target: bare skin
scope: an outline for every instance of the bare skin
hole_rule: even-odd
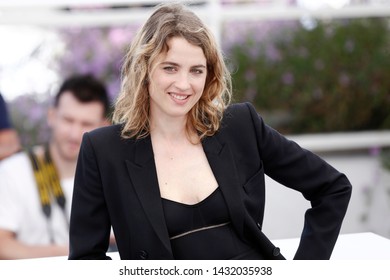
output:
[[[161,196],[168,199],[186,204],[196,204],[210,195],[218,186],[207,159],[197,134],[194,130],[189,136],[186,131],[187,114],[202,96],[207,74],[206,60],[203,51],[200,47],[192,45],[183,38],[175,37],[168,41],[169,51],[165,54],[161,54],[151,75],[149,89],[151,104],[151,136]]]

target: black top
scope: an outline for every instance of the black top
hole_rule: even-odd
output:
[[[221,191],[218,187],[215,191],[202,201],[193,205],[185,204],[162,198],[164,213],[169,234],[173,253],[175,259],[190,259],[192,260],[201,259],[263,259],[263,257],[246,243],[239,239],[237,234],[231,225],[228,210]]]

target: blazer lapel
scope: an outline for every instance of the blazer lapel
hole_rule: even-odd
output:
[[[226,201],[233,224],[239,233],[243,235],[244,215],[244,210],[240,196],[240,185],[233,157],[228,144],[221,145],[218,141],[215,136],[203,139],[203,146],[210,165],[216,179]]]
[[[135,148],[134,161],[130,160],[126,160],[127,168],[135,190],[140,200],[147,217],[162,242],[170,254],[172,253],[169,237],[162,208],[161,195],[159,190],[156,169],[150,136],[135,142]],[[243,235],[244,215],[245,212],[242,203],[240,189],[240,185],[233,157],[228,144],[221,145],[214,136],[203,139],[203,147],[212,170],[226,201],[232,221],[232,223],[237,230],[239,234]]]
[[[134,161],[126,160],[127,168],[135,190],[140,200],[147,217],[162,242],[168,251],[172,254],[170,242],[163,211],[156,170],[150,136],[135,142],[135,148]]]

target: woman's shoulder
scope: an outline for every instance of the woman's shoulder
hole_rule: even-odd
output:
[[[109,125],[100,127],[93,130],[87,133],[92,137],[96,137],[95,136],[101,137],[105,135],[109,135],[118,134],[120,135],[122,129],[122,125],[120,124],[112,124],[114,125]]]
[[[244,147],[241,145],[252,145],[256,138],[256,127],[259,123],[259,118],[257,113],[255,109],[252,104],[248,103],[236,103],[228,106],[224,113],[219,131],[214,136],[222,142],[228,142],[239,145],[240,147]]]
[[[241,103],[233,103],[228,106],[225,111],[225,114],[229,115],[230,114],[240,114],[251,113],[256,112],[256,110],[252,103],[248,102],[243,102]]]
[[[252,104],[248,102],[243,102],[245,103],[235,103],[228,106],[224,112],[223,121],[224,124],[231,123],[233,124],[237,122],[240,123],[250,120],[253,116],[258,116],[256,110]]]
[[[99,144],[112,143],[116,141],[120,141],[122,137],[121,134],[122,129],[122,125],[120,124],[114,124],[116,125],[111,125],[100,127],[86,133],[86,137],[87,137],[93,142]]]

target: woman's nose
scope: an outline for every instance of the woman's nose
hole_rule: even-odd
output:
[[[176,87],[181,91],[185,91],[189,89],[190,89],[190,78],[188,74],[184,73],[180,73],[177,77],[175,84]]]

